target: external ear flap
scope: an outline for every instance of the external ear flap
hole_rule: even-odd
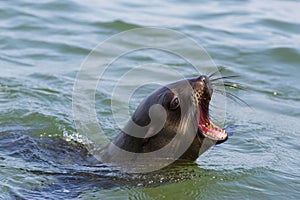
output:
[[[178,97],[176,96],[175,96],[170,103],[169,109],[171,110],[175,110],[179,107],[180,103],[180,101]]]

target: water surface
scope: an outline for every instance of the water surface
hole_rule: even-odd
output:
[[[300,126],[300,84],[298,76],[300,72],[300,36],[299,15],[300,3],[296,1],[260,1],[256,0],[234,1],[170,1],[153,1],[149,3],[133,0],[125,2],[117,1],[83,1],[75,0],[63,1],[51,0],[38,2],[30,0],[24,1],[0,1],[0,70],[0,199],[108,199],[122,199],[126,198],[143,199],[299,199],[300,195],[299,151],[300,147],[298,141]],[[241,76],[236,81],[245,86],[247,90],[230,90],[236,95],[247,102],[251,108],[229,100],[227,104],[227,116],[225,126],[234,128],[233,134],[227,142],[214,148],[203,155],[193,164],[184,163],[150,176],[139,175],[135,177],[123,175],[98,163],[87,151],[80,135],[76,134],[72,113],[72,92],[76,75],[84,59],[97,44],[115,34],[128,29],[151,26],[169,28],[182,32],[195,40],[205,48],[218,66],[224,66],[224,73]],[[129,66],[151,63],[162,63],[178,69],[192,77],[198,74],[190,70],[187,63],[171,56],[154,51],[145,51],[127,56],[115,63],[118,68],[112,71],[105,81],[106,87],[97,89],[96,104],[97,115],[108,136],[112,139],[117,133],[110,111],[110,100],[107,92],[120,73],[127,70]],[[133,108],[152,88],[139,91],[132,103]],[[162,73],[167,79],[168,73]]]

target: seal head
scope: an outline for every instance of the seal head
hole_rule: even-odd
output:
[[[191,141],[182,154],[178,159],[195,160],[204,152],[209,148],[214,145],[222,143],[227,140],[227,136],[226,132],[211,121],[209,115],[209,106],[213,92],[213,88],[211,82],[207,76],[198,76],[200,77],[178,81],[157,89],[141,102],[135,111],[130,122],[127,125],[126,131],[123,130],[113,141],[115,145],[124,150],[137,153],[146,153],[156,151],[162,148],[172,142],[174,147],[170,153],[176,152],[182,142],[190,137]],[[136,131],[139,135],[126,134],[134,130],[133,124],[146,128],[142,131]],[[157,131],[152,130],[156,130],[155,123],[150,123],[155,120],[159,121],[165,117],[165,120],[161,128]],[[155,105],[159,105],[165,111],[155,111],[151,116],[151,108]],[[181,134],[180,140],[177,138],[175,134]],[[176,137],[178,141],[174,141]]]

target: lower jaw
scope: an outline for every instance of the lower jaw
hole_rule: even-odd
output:
[[[206,135],[198,128],[197,131],[197,135],[201,138],[207,138],[211,140],[215,141],[216,146],[217,145],[220,144],[224,142],[228,139],[228,136],[225,136],[227,137],[221,140],[216,139]]]

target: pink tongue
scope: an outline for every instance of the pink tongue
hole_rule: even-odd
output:
[[[204,125],[198,125],[201,130],[206,133],[210,130]]]

